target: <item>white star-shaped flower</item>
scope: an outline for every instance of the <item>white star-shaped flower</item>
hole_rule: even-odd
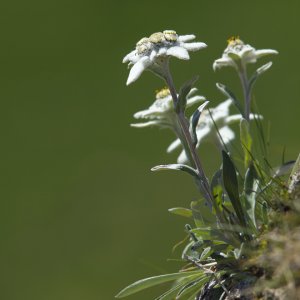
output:
[[[198,42],[186,43],[196,38],[195,35],[186,35],[178,36],[176,32],[172,30],[164,30],[166,31],[154,33],[148,37],[142,38],[136,45],[136,49],[132,51],[123,58],[123,63],[129,63],[129,67],[132,65],[127,82],[128,85],[137,80],[146,69],[150,70],[160,76],[164,77],[164,65],[170,56],[176,57],[180,59],[186,60],[190,59],[188,51],[196,51],[206,47],[206,43]]]
[[[213,65],[213,69],[215,70],[222,67],[227,66],[231,66],[237,69],[245,67],[247,63],[256,63],[257,59],[267,55],[274,54],[278,54],[278,51],[271,49],[265,49],[257,50],[248,44],[244,44],[244,42],[238,38],[233,37],[228,40],[228,46],[224,51],[222,57],[214,61]]]
[[[207,109],[202,112],[196,129],[197,141],[196,148],[200,147],[200,144],[207,141],[211,141],[219,145],[228,144],[235,138],[235,134],[231,128],[227,125],[240,121],[243,117],[239,114],[233,115],[229,115],[229,110],[232,103],[233,103],[231,99],[228,99],[220,104],[214,108],[210,108],[209,111]],[[179,147],[180,147],[181,143],[179,139],[178,139],[171,143],[167,150],[168,153],[173,151]],[[188,159],[184,150],[183,149],[178,158],[178,163],[187,163]],[[251,114],[250,119],[261,118],[263,117],[259,115],[255,115]],[[218,129],[218,133],[215,127],[215,125]]]
[[[172,97],[168,88],[164,88],[156,93],[156,99],[152,105],[148,109],[140,111],[134,114],[134,118],[146,120],[146,122],[142,123],[131,124],[131,126],[140,128],[152,126],[158,126],[162,128],[169,128],[175,130],[179,126],[177,118],[175,111]],[[186,108],[190,107],[197,103],[205,101],[205,99],[203,96],[195,95],[198,89],[194,88],[187,94],[187,101]]]

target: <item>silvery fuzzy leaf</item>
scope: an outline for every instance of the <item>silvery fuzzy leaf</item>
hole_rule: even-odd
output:
[[[257,173],[253,164],[250,164],[245,176],[244,188],[245,198],[246,198],[245,207],[248,215],[252,222],[255,227],[256,229],[257,227],[256,223],[255,210],[257,193],[259,186],[258,177]]]
[[[151,167],[151,171],[156,171],[171,170],[175,170],[187,172],[189,174],[197,178],[199,178],[198,176],[198,172],[193,168],[189,166],[182,164],[169,164],[167,165],[159,165],[152,168]]]
[[[180,89],[178,98],[178,102],[176,104],[175,108],[176,112],[184,112],[187,102],[187,97],[196,81],[198,80],[199,76],[196,76],[194,77],[183,84],[183,85]]]
[[[191,122],[190,127],[191,125],[190,131],[192,138],[192,140],[195,147],[197,143],[198,142],[196,129],[202,112],[209,102],[210,101],[206,101],[206,102],[199,106],[197,110],[193,113],[191,120]]]
[[[258,78],[258,77],[271,68],[272,64],[272,62],[269,62],[267,63],[256,70],[252,76],[249,81],[249,91],[251,91],[254,85],[254,84]]]

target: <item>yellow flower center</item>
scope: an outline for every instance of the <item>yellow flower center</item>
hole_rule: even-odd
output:
[[[178,38],[176,31],[172,30],[166,30],[164,31],[163,32],[164,36],[166,40],[170,42],[174,42],[177,41],[177,36]]]
[[[240,40],[239,36],[233,36],[231,37],[227,40],[228,46],[242,45],[244,44],[242,40]]]
[[[149,38],[150,42],[152,42],[154,44],[160,43],[164,41],[165,41],[165,37],[163,33],[161,32],[158,32],[151,34]]]
[[[136,45],[136,49],[138,54],[141,54],[149,50],[151,46],[151,44],[148,38],[146,37],[143,38],[139,41],[138,41]]]
[[[170,90],[166,87],[163,88],[155,91],[156,95],[156,99],[161,99],[166,97],[170,95]]]

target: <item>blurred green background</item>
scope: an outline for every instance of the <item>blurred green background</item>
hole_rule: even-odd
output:
[[[166,258],[178,258],[179,252],[171,254],[171,247],[185,236],[183,228],[185,220],[168,214],[167,208],[178,206],[188,206],[190,201],[197,198],[197,192],[189,178],[176,173],[153,174],[148,170],[156,164],[174,162],[176,157],[165,154],[166,147],[173,138],[167,131],[133,129],[129,127],[133,113],[149,106],[154,99],[154,90],[162,86],[162,81],[147,72],[131,87],[124,86],[129,72],[121,61],[140,38],[165,29],[174,29],[180,34],[196,33],[198,40],[207,42],[208,48],[192,55],[192,60],[187,62],[172,60],[172,69],[177,86],[194,75],[201,75],[197,87],[211,102],[212,107],[224,99],[215,87],[215,81],[227,83],[240,93],[238,80],[232,69],[222,69],[214,74],[212,67],[213,60],[220,57],[229,36],[237,35],[257,48],[274,48],[281,54],[271,58],[275,64],[256,84],[255,97],[266,120],[271,120],[271,152],[273,165],[279,164],[284,144],[287,159],[294,159],[299,151],[300,81],[299,0],[279,1],[215,1],[106,1],[102,0],[18,1],[11,0],[0,3],[1,36],[0,57],[1,89],[1,200],[0,213],[1,263],[0,300],[52,300],[111,299],[121,288],[140,278],[177,270],[178,262],[168,262]],[[211,145],[207,145],[200,150],[206,168],[210,174],[219,161]],[[130,299],[152,299],[160,291],[154,289]]]

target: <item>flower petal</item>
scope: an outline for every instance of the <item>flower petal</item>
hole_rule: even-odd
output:
[[[178,148],[181,144],[180,140],[178,139],[177,139],[171,143],[168,147],[167,149],[167,153],[169,153],[173,151]]]
[[[262,120],[263,118],[263,116],[262,115],[254,114],[250,114],[249,119],[251,120],[258,119]]]
[[[234,102],[230,99],[229,99],[218,105],[218,106],[211,110],[212,112],[212,116],[215,122],[217,122],[222,119],[226,118],[229,114],[229,111],[230,105]]]
[[[132,62],[132,61],[136,55],[137,54],[136,50],[134,50],[132,51],[124,57],[122,62],[124,63],[131,62]]]
[[[167,55],[173,56],[179,58],[179,59],[188,60],[190,58],[188,52],[185,48],[179,46],[175,46],[170,48],[167,50]]]
[[[184,42],[183,47],[189,51],[197,51],[201,49],[205,48],[208,46],[204,43],[200,42],[195,42],[193,43],[185,43]]]
[[[157,51],[156,50],[152,50],[150,56],[150,60],[153,61],[157,55]]]
[[[178,41],[183,42],[187,42],[195,39],[196,37],[196,36],[192,34],[190,35],[182,35],[178,37]]]
[[[149,58],[150,57],[144,56],[146,57],[143,57],[138,61],[134,64],[130,71],[126,84],[128,85],[132,83],[138,79],[146,68],[150,66],[152,63]]]
[[[186,154],[185,150],[183,150],[178,157],[177,162],[177,163],[182,164],[186,164],[188,162],[188,158]]]
[[[234,114],[236,115],[231,115],[226,117],[224,123],[227,124],[231,124],[239,121],[243,118],[241,114]]]
[[[144,110],[137,112],[133,115],[135,119],[145,118],[150,115],[152,111],[149,109],[145,110]]]
[[[192,88],[188,94],[187,97],[188,98],[192,97],[198,90],[197,88]]]
[[[225,58],[223,55],[223,57],[214,61],[213,66],[213,70],[215,71],[219,68],[226,66],[234,66],[234,62],[230,58],[226,56]]]
[[[160,125],[159,122],[155,121],[148,121],[150,122],[140,123],[130,124],[131,127],[142,128],[149,127],[151,126]]]
[[[242,60],[242,64],[245,64],[243,65],[250,63],[256,63],[257,59],[256,53],[254,48],[250,47],[252,48],[246,48],[241,51],[239,55],[241,60]]]
[[[167,51],[167,48],[165,47],[161,47],[163,48],[160,48],[158,52],[158,56],[166,55]]]
[[[197,143],[196,147],[198,148],[201,143],[202,142],[207,138],[210,133],[212,133],[213,128],[211,126],[207,125],[204,126],[206,127],[197,127],[197,132],[196,130],[197,138]]]
[[[255,53],[256,57],[258,58],[268,55],[274,54],[278,54],[278,51],[271,49],[263,49],[259,50],[256,50]]]
[[[224,123],[229,125],[236,122],[241,121],[239,120],[243,119],[242,115],[238,114],[234,114],[236,115],[232,115],[227,117],[226,118]],[[250,120],[259,119],[263,119],[263,116],[262,115],[254,114],[250,114],[249,118]]]
[[[197,103],[205,101],[206,99],[205,97],[196,95],[197,96],[192,97],[187,99],[187,102],[186,107],[188,108],[192,106]]]
[[[229,107],[233,104],[233,101],[230,99],[228,99],[224,101],[217,106],[216,107],[215,109],[220,110],[227,111],[227,112],[229,111]]]
[[[220,127],[219,132],[220,134],[224,143],[226,144],[233,140],[235,137],[235,133],[227,126],[225,126],[221,128]]]

